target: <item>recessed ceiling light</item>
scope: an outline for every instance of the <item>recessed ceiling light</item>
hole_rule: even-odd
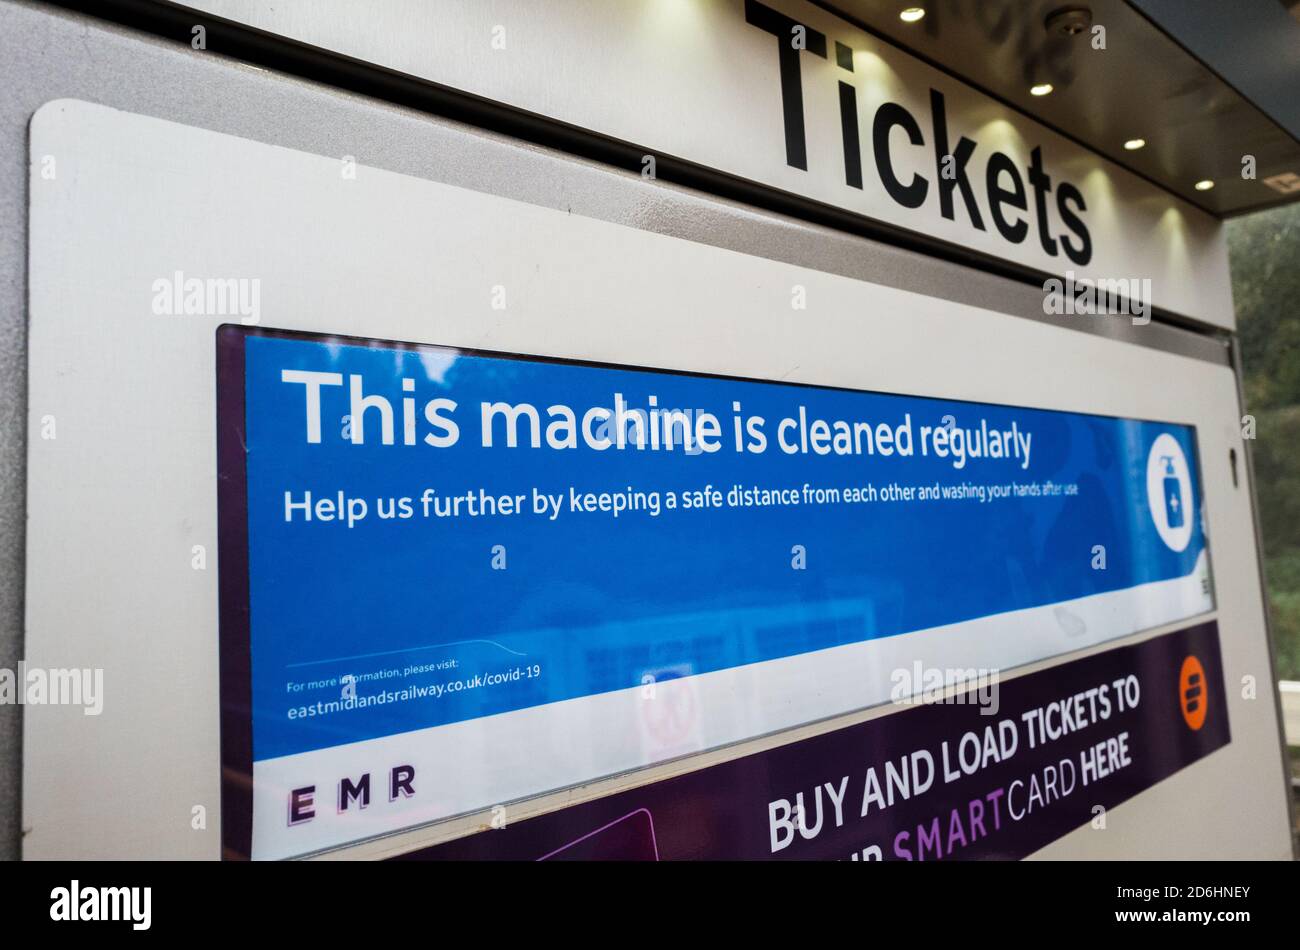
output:
[[[1216,185],[1212,180],[1207,179],[1196,182],[1194,186],[1197,191],[1207,191],[1211,189]]]
[[[1041,83],[1031,86],[1030,91],[1031,95],[1036,96],[1044,96],[1050,94],[1054,88],[1051,83]]]
[[[913,23],[919,21],[925,16],[925,12],[924,8],[915,6],[906,8],[900,12],[899,16],[901,20],[907,23]]]
[[[1146,144],[1146,140],[1142,138],[1136,138],[1125,141],[1123,147],[1127,150],[1133,151],[1143,148]]]

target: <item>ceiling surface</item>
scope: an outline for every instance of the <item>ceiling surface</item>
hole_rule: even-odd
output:
[[[818,0],[854,24],[903,47],[1215,215],[1226,217],[1300,199],[1300,146],[1294,126],[1300,124],[1300,24],[1278,0],[1097,0],[1085,3],[1038,0]],[[1087,11],[1089,26],[1074,36],[1047,27],[1048,16],[1065,8]],[[910,6],[925,8],[926,15],[916,23],[903,22],[898,13]],[[1040,98],[1030,94],[1031,85],[1050,82],[1054,91]],[[1123,143],[1141,137],[1147,144],[1138,150],[1126,150]],[[1242,177],[1253,155],[1254,177]],[[1194,187],[1203,180],[1215,183],[1208,191]]]

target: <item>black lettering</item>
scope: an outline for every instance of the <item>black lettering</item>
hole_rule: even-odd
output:
[[[339,784],[339,798],[338,811],[342,813],[348,810],[351,801],[359,800],[361,809],[367,808],[370,801],[370,773],[365,773],[355,785],[350,779],[344,777]]]
[[[930,92],[938,184],[941,215],[950,220],[954,220],[952,193],[955,188],[960,190],[968,214],[974,227],[984,231],[982,218],[966,173],[966,166],[976,146],[974,141],[964,136],[959,139],[955,150],[949,151],[944,96],[932,88]],[[943,175],[945,160],[951,154],[953,177]]]
[[[844,44],[837,41],[835,44],[836,54],[836,62],[839,67],[851,72],[854,71],[853,52],[852,48],[848,47]]]
[[[1040,240],[1043,250],[1052,257],[1057,255],[1056,241],[1051,234],[1047,216],[1046,195],[1051,189],[1051,178],[1043,172],[1041,158],[1041,147],[1036,147],[1032,150],[1028,177],[1035,194],[1035,206]]]
[[[1017,168],[1010,158],[1001,152],[994,152],[986,167],[986,184],[991,216],[1000,234],[1009,241],[1017,244],[1023,242],[1027,234],[1028,224],[1022,217],[1010,222],[1003,212],[1003,206],[1008,205],[1021,211],[1027,211],[1026,190]],[[1009,175],[1013,186],[1011,191],[1002,187],[1000,177],[1004,174]]]
[[[311,785],[292,790],[289,797],[289,824],[296,824],[308,821],[315,817],[314,800],[315,786]]]
[[[860,190],[863,186],[856,95],[855,87],[840,81],[839,86],[840,110],[844,151],[846,184]]]
[[[787,165],[807,171],[807,159],[799,51],[792,43],[795,27],[803,27],[807,50],[824,59],[828,55],[825,35],[754,0],[746,0],[745,7],[746,22],[776,36],[777,40],[787,159]]]
[[[881,181],[891,198],[905,207],[916,208],[924,204],[928,191],[928,181],[918,173],[914,175],[910,184],[905,186],[899,181],[894,170],[889,150],[889,141],[891,129],[896,126],[905,130],[912,145],[920,146],[924,144],[922,133],[914,117],[901,105],[887,101],[878,108],[873,121],[873,149],[877,168]]]
[[[1080,212],[1085,211],[1086,207],[1082,194],[1075,186],[1064,181],[1057,189],[1057,208],[1062,221],[1079,239],[1078,248],[1067,236],[1062,236],[1061,243],[1068,258],[1075,264],[1081,266],[1088,264],[1092,254],[1090,235],[1085,224],[1068,204],[1074,203]]]
[[[402,765],[392,768],[390,776],[390,802],[398,798],[399,793],[404,797],[410,797],[414,794],[413,781],[415,770],[413,766],[407,765]]]

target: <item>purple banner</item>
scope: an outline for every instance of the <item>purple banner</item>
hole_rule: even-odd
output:
[[[856,860],[1019,859],[1098,817],[1097,805],[1108,810],[1230,742],[1217,624],[1207,623],[964,693],[965,702],[935,702],[516,823],[480,833],[402,856],[406,860],[506,859],[511,860],[849,859]]]

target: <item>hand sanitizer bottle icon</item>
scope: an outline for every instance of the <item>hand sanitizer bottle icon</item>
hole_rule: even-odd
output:
[[[1166,509],[1167,526],[1172,529],[1181,528],[1184,523],[1184,504],[1179,480],[1174,470],[1172,456],[1160,456],[1166,467],[1163,480],[1163,491]]]

